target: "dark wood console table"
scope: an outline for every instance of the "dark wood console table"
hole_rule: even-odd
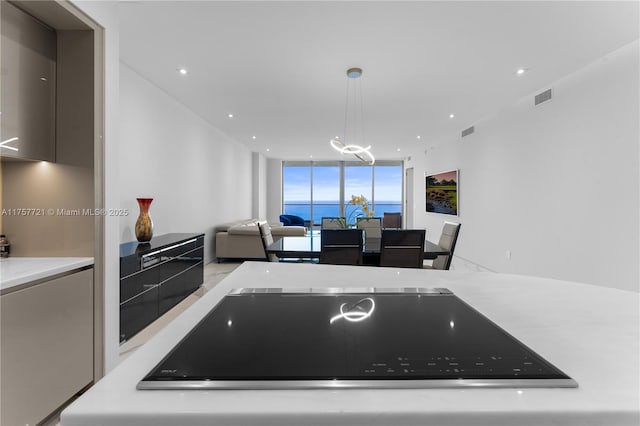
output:
[[[199,287],[203,282],[204,234],[193,234],[173,233],[153,237],[148,243],[128,242],[120,245],[120,340],[121,344],[130,338],[181,301]]]

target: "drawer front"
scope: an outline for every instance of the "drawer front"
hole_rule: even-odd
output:
[[[203,281],[203,269],[205,263],[201,262],[184,273],[188,276],[185,281],[185,297],[187,296],[197,289],[202,285]]]
[[[198,248],[198,238],[193,238],[193,239],[164,248],[161,251],[161,255],[162,261],[169,260],[178,257],[195,249]]]
[[[120,341],[121,343],[130,338],[155,320],[158,316],[158,295],[159,291],[157,286],[148,291],[139,295],[125,303],[120,305]]]
[[[120,257],[120,278],[123,278],[127,276],[140,271],[141,267],[140,258],[137,256],[127,256],[125,257]]]
[[[159,292],[159,315],[163,314],[185,298],[199,287],[203,282],[203,263],[201,258],[197,257],[198,253],[202,253],[202,248],[193,251],[189,257],[182,257],[162,265],[162,269],[167,269],[172,275],[167,279],[162,281]]]
[[[171,259],[167,258],[167,262],[159,266],[159,283],[169,279],[191,267],[203,261],[204,249],[200,247],[173,257]]]
[[[120,280],[120,304],[142,293],[159,284],[159,268],[150,268]]]
[[[172,278],[166,281],[159,287],[159,291],[158,314],[161,316],[184,299],[185,293],[187,274],[183,273]]]

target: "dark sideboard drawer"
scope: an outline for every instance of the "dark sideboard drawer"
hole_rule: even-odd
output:
[[[170,279],[162,283],[159,289],[158,314],[162,315],[176,305],[185,298],[185,279],[186,277],[181,274]]]
[[[129,276],[120,280],[120,303],[122,303],[159,284],[159,268],[151,268]]]
[[[203,261],[192,264],[185,262],[179,263],[183,268],[180,272],[161,282],[159,290],[159,315],[162,315],[187,297],[203,283]],[[164,265],[163,267],[179,261],[175,260]]]
[[[203,283],[203,269],[204,265],[202,261],[201,263],[196,265],[184,272],[187,276],[185,280],[185,297],[189,295],[199,288]]]
[[[120,305],[120,341],[121,343],[127,340],[158,318],[158,286],[151,289]]]
[[[164,258],[166,260],[159,266],[159,281],[162,282],[172,277],[201,262],[203,262],[204,248],[200,247],[191,250],[191,251],[175,254],[171,257],[168,256]]]

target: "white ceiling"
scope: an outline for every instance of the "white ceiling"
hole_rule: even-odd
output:
[[[128,1],[120,3],[120,49],[122,61],[233,138],[268,157],[296,160],[348,159],[329,148],[329,138],[343,134],[347,80],[345,69],[354,66],[361,67],[365,138],[377,159],[399,159],[422,151],[443,136],[454,134],[522,98],[547,88],[552,82],[639,38],[638,2],[549,1],[385,2],[235,1]],[[519,66],[530,70],[520,77],[513,73]],[[177,74],[179,66],[189,69],[187,77]]]

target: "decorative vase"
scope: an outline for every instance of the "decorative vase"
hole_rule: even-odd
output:
[[[152,220],[149,215],[149,208],[154,198],[136,198],[139,206],[140,212],[135,225],[135,233],[136,237],[139,242],[147,242],[151,240],[153,233],[153,224]]]

